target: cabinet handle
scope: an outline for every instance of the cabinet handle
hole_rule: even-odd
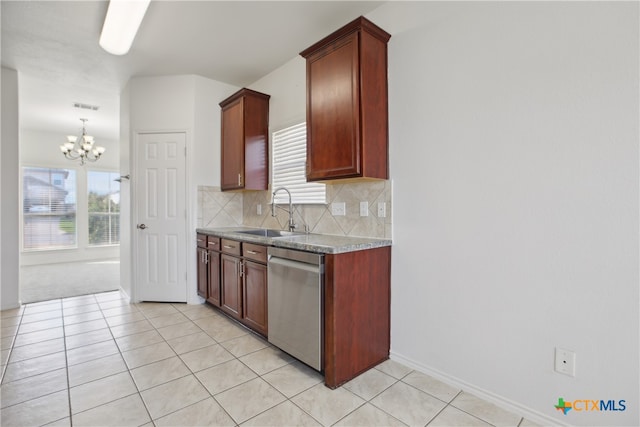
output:
[[[235,247],[236,246],[228,245],[224,245],[222,246],[226,249],[234,249]]]
[[[201,239],[197,239],[197,242],[202,242],[205,240]]]
[[[208,264],[209,259],[208,252],[203,252],[204,258],[204,263],[207,264]]]
[[[241,186],[242,184],[242,178],[241,173],[238,173],[238,185]]]
[[[238,274],[241,278],[242,277],[244,272],[243,269],[243,264],[244,263],[240,262],[238,264]]]
[[[252,255],[256,255],[260,253],[261,252],[251,250],[247,250],[247,253]]]
[[[215,246],[217,245],[217,242],[209,242],[208,245]]]

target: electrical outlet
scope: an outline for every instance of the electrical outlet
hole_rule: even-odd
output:
[[[345,216],[346,214],[346,209],[345,202],[335,202],[331,204],[331,212],[333,216]]]
[[[369,216],[368,215],[369,211],[368,202],[369,201],[361,201],[360,204],[360,216],[363,217]]]
[[[262,204],[257,204],[256,213],[258,215],[262,215]]]
[[[576,354],[573,352],[565,349],[557,348],[555,350],[555,371],[569,376],[575,377],[576,359]]]
[[[377,213],[379,218],[386,217],[386,203],[384,202],[378,202]]]

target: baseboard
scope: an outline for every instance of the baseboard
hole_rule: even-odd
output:
[[[122,286],[120,286],[119,289],[120,293],[124,296],[124,300],[125,298],[130,305],[131,301],[132,303],[130,295],[124,290]]]
[[[472,394],[510,412],[520,415],[529,421],[544,426],[569,426],[571,425],[547,416],[523,405],[486,390],[447,374],[417,362],[400,354],[390,351],[390,357],[391,359],[415,370],[431,376],[447,384]]]

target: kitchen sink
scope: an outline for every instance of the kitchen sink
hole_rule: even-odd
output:
[[[256,229],[253,230],[238,231],[238,233],[245,234],[267,237],[285,237],[298,235],[305,234],[301,232],[295,232],[273,229]]]

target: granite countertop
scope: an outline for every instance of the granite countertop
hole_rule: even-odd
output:
[[[241,233],[244,231],[255,230],[255,228],[247,227],[234,227],[232,228],[197,228],[196,231],[203,234],[246,242],[318,253],[336,254],[383,247],[392,245],[392,241],[388,239],[355,237],[308,233],[310,234],[301,233],[280,237],[267,237]]]

